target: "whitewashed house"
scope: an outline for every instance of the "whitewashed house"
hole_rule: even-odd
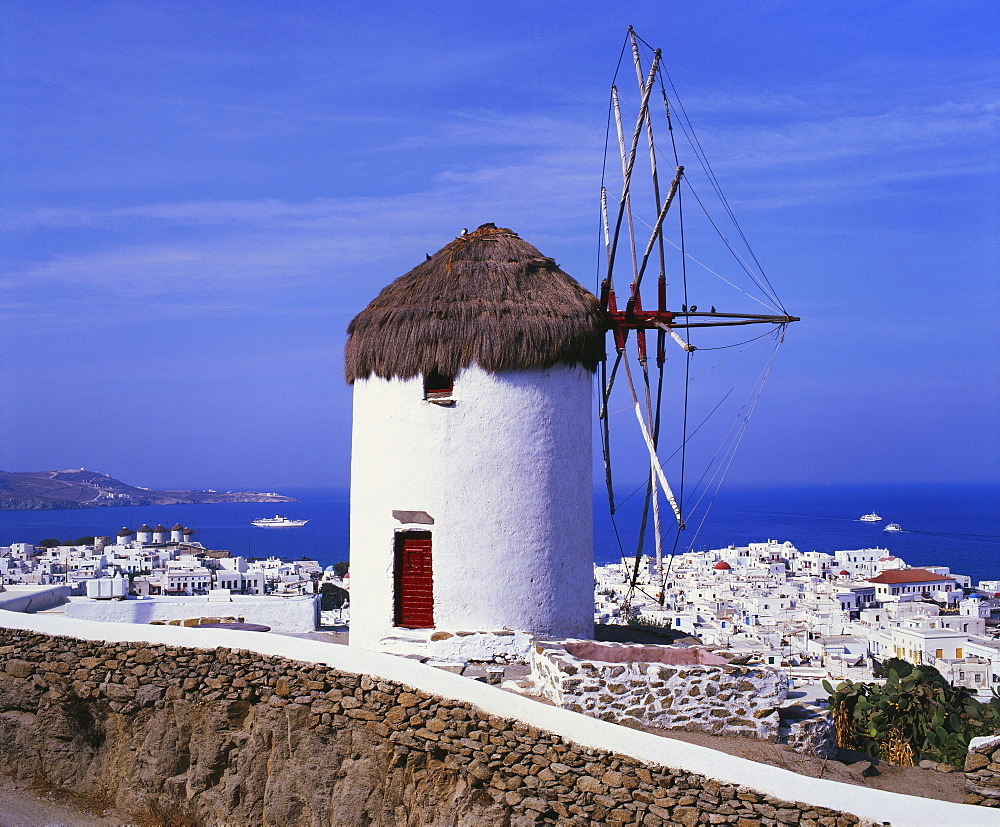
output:
[[[878,603],[915,601],[931,599],[949,605],[959,601],[963,595],[954,578],[918,568],[904,568],[893,570],[887,570],[874,577],[868,579],[869,583],[875,584],[876,590],[875,598]]]

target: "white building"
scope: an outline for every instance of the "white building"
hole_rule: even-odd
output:
[[[664,582],[652,564],[641,564],[639,582],[646,596],[633,595],[628,613],[639,620],[696,636],[706,643],[777,664],[823,663],[833,676],[862,680],[871,679],[871,657],[883,662],[893,657],[936,666],[952,682],[986,693],[987,687],[1000,685],[1000,641],[989,636],[993,601],[964,597],[960,584],[969,579],[938,565],[915,570],[882,549],[840,551],[833,555],[799,551],[790,543],[769,542],[680,554],[671,561],[669,578]],[[595,567],[599,623],[625,622],[614,611],[628,592],[635,560]],[[649,596],[657,596],[663,586],[662,602]]]
[[[488,224],[455,240],[382,291],[350,324],[345,374],[354,387],[351,505],[352,644],[368,648],[419,648],[462,631],[485,633],[507,630],[556,637],[591,637],[594,607],[592,542],[591,401],[592,373],[603,354],[603,331],[597,300],[533,247],[509,231]]]
[[[265,593],[267,580],[264,570],[258,566],[250,567],[245,558],[241,557],[218,558],[219,567],[215,572],[214,584],[215,588],[228,589],[234,593],[256,595]]]
[[[876,585],[876,601],[881,603],[890,602],[902,602],[929,599],[950,604],[959,601],[963,595],[954,578],[924,569],[915,568],[882,571],[877,577],[872,577],[867,581]]]

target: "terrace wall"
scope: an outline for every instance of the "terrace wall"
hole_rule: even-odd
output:
[[[405,659],[275,635],[217,630],[214,649],[203,648],[207,630],[91,623],[60,618],[2,613],[0,635],[0,755],[11,774],[113,801],[120,808],[170,821],[281,824],[346,823],[489,823],[522,825],[539,823],[756,824],[850,825],[869,821],[913,825],[986,824],[991,810],[875,791],[801,776],[696,746],[663,739],[556,708]]]

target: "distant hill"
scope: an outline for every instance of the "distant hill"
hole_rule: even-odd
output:
[[[171,490],[163,491],[131,486],[107,475],[82,469],[32,472],[0,472],[0,510],[62,509],[130,505],[161,505],[174,504],[259,502],[268,503],[296,502],[295,498],[272,493]]]

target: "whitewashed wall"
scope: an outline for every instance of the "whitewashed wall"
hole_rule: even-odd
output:
[[[477,367],[463,371],[455,380],[453,408],[424,401],[421,378],[406,381],[371,379],[354,384],[351,520],[352,645],[378,649],[380,640],[393,632],[393,548],[395,531],[404,528],[430,529],[433,539],[434,618],[437,629],[468,631],[510,629],[552,636],[591,637],[593,624],[591,422],[591,373],[563,366],[541,371],[488,373]],[[392,517],[393,510],[424,511],[434,518],[434,525],[403,525]]]
[[[71,589],[64,585],[49,585],[45,586],[27,585],[9,585],[0,592],[0,610],[17,612],[42,611],[61,605],[69,599]]]
[[[163,621],[222,616],[243,617],[246,622],[266,625],[276,631],[301,633],[315,631],[318,619],[319,597],[314,595],[282,597],[234,595],[227,601],[195,596],[170,596],[139,598],[123,600],[101,600],[79,599],[65,604],[65,615],[70,618],[102,622],[146,624],[154,620]]]

